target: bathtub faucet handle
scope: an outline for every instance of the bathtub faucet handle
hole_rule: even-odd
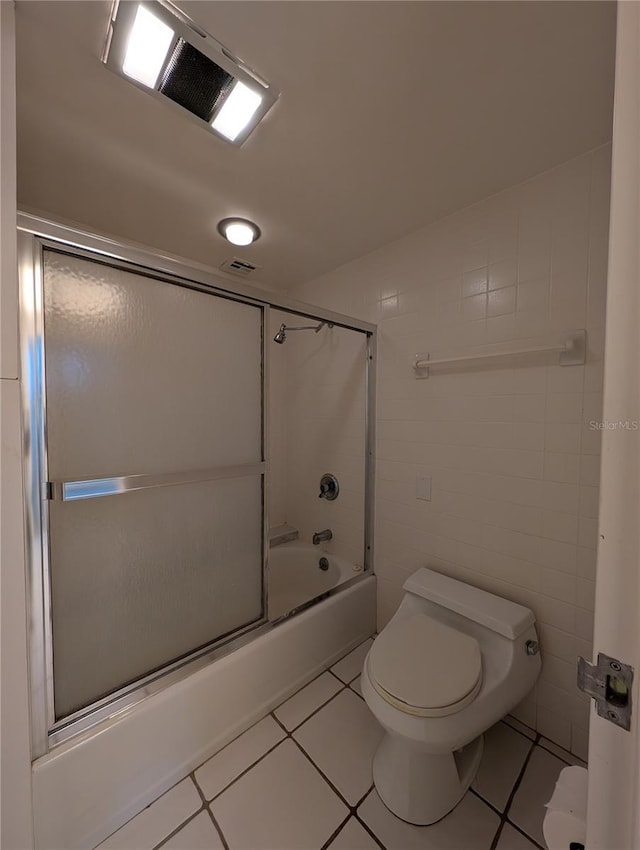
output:
[[[313,545],[317,545],[325,541],[329,541],[333,538],[332,531],[329,529],[322,530],[324,531],[313,533],[312,539]]]

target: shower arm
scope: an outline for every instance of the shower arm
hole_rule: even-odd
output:
[[[321,321],[318,325],[310,326],[295,326],[293,327],[285,325],[284,323],[280,325],[280,328],[274,337],[274,342],[280,344],[284,343],[288,331],[308,330],[312,330],[317,334],[325,325],[329,328],[333,328],[333,323],[325,321]]]

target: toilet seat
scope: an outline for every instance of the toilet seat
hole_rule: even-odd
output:
[[[423,613],[419,613],[390,623],[376,639],[368,655],[367,669],[371,683],[380,696],[393,706],[406,713],[424,717],[446,716],[457,712],[474,700],[482,684],[482,668],[480,647],[475,639]]]

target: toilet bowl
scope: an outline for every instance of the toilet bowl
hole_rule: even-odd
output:
[[[408,823],[426,825],[443,818],[461,799],[476,775],[482,753],[483,733],[519,703],[535,685],[541,666],[533,612],[522,606],[423,567],[404,583],[405,595],[395,615],[376,638],[364,662],[361,680],[364,699],[386,732],[373,758],[373,777],[376,790],[388,809]]]

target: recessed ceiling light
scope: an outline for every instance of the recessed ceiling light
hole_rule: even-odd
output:
[[[172,4],[161,0],[142,0],[142,2],[115,2],[103,61],[107,66],[156,98],[180,107],[192,118],[226,141],[240,146],[276,101],[278,92],[235,57],[214,38],[198,27]]]
[[[243,246],[249,245],[255,241],[260,237],[261,232],[257,225],[250,221],[245,219],[234,217],[230,217],[220,221],[217,229],[221,235],[234,245]]]

